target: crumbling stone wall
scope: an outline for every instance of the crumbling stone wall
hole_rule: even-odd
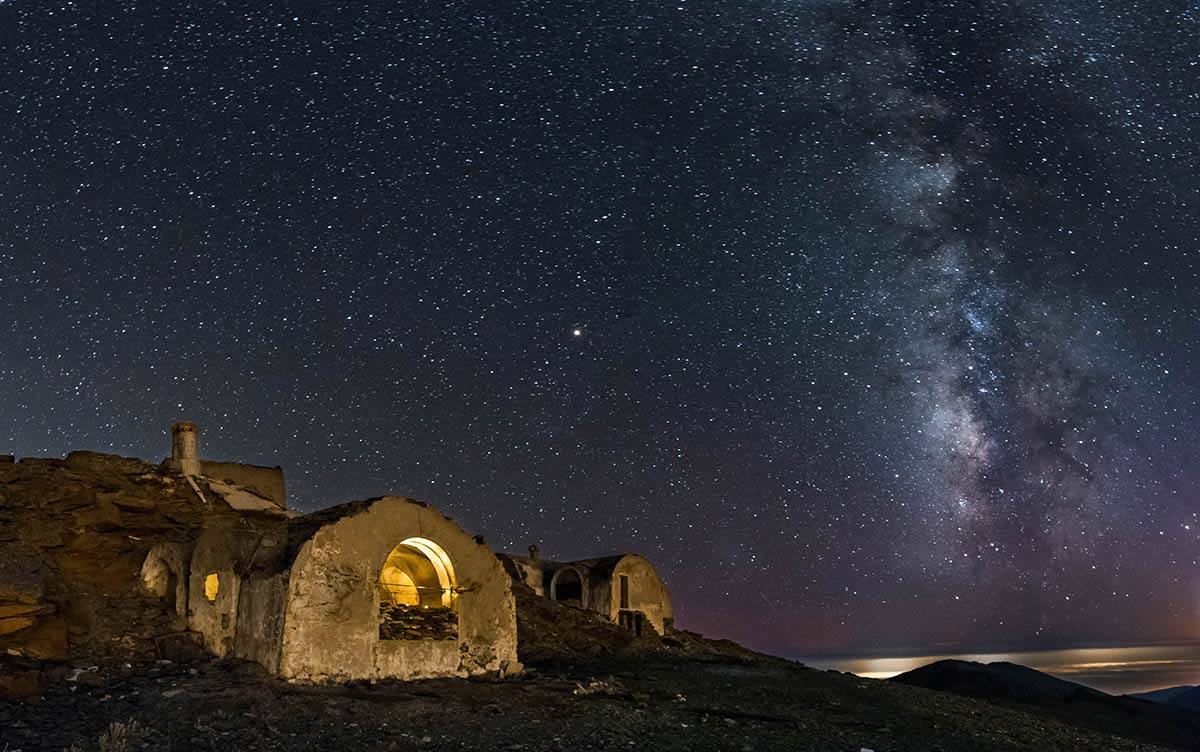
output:
[[[455,640],[458,635],[458,620],[455,611],[450,608],[436,608],[399,604],[380,604],[380,615],[379,637],[383,640]]]
[[[82,452],[60,459],[14,461],[11,457],[0,457],[0,650],[32,658],[153,655],[165,635],[198,634],[211,653],[251,658],[286,678],[310,681],[490,674],[517,672],[515,608],[509,579],[488,547],[428,505],[396,497],[360,502],[292,519],[278,509],[237,508],[205,477],[187,478],[166,467],[110,455]],[[449,609],[391,610],[381,620],[378,590],[380,571],[393,547],[411,537],[435,541],[453,564],[456,580]]]
[[[502,553],[497,555],[506,571],[515,582],[527,586],[537,595],[549,597],[548,586],[555,570],[564,565],[560,563],[543,559],[534,559],[527,557]]]

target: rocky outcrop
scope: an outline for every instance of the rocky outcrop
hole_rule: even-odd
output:
[[[216,517],[245,518],[221,502],[222,494],[212,492],[204,479],[196,479],[200,491],[216,501],[204,502],[183,476],[139,460],[92,452],[74,452],[64,459],[0,459],[0,653],[56,661],[72,655],[132,655],[154,651],[154,638],[182,630],[176,587],[166,582],[168,572],[146,573],[151,580],[143,583],[143,567],[152,548],[165,544],[175,558],[184,558],[203,523]]]

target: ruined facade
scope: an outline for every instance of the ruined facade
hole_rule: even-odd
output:
[[[31,658],[58,660],[74,655],[163,655],[164,640],[258,663],[280,678],[308,682],[507,674],[519,671],[514,580],[553,601],[594,611],[638,634],[666,633],[673,617],[668,591],[652,565],[636,553],[570,562],[497,554],[434,507],[397,495],[352,502],[304,515],[287,508],[281,469],[200,459],[197,426],[184,421],[171,428],[171,456],[159,464],[90,452],[74,452],[64,459],[0,459],[0,650]]]
[[[275,524],[215,524],[206,527],[195,542],[186,568],[174,573],[177,601],[185,601],[187,622],[212,653],[254,660],[283,678],[310,681],[503,674],[517,671],[515,605],[507,576],[488,547],[429,505],[401,497],[385,497],[359,502],[352,502]],[[178,560],[169,544],[152,552],[148,562]],[[144,575],[148,588],[154,578]]]
[[[544,559],[538,556],[536,547],[531,547],[529,556],[498,554],[512,579],[529,586],[536,594],[564,604],[595,611],[612,621],[640,634],[643,629],[651,628],[661,636],[673,626],[673,611],[668,590],[652,564],[639,554],[627,554],[577,561],[561,562]]]
[[[217,472],[223,480],[206,477],[207,484],[229,505],[248,514],[210,520],[187,551],[174,543],[162,543],[148,554],[142,575],[144,587],[157,592],[173,582],[175,602],[186,606],[178,612],[213,654],[254,660],[282,678],[311,681],[502,674],[517,671],[515,608],[508,577],[481,538],[473,538],[447,517],[423,502],[392,496],[340,505],[297,517],[284,508],[282,471],[232,463],[213,463],[197,459],[196,426],[187,422],[174,425],[170,467],[184,474]]]
[[[65,460],[0,460],[0,651],[50,661],[74,655],[156,654],[164,638],[200,643],[211,654],[254,660],[282,678],[303,681],[501,675],[518,671],[515,606],[510,578],[484,542],[426,503],[393,496],[348,503],[303,516],[286,508],[281,470],[199,459],[196,426],[185,422],[172,427],[172,456],[157,467],[138,460],[93,453],[74,453]]]

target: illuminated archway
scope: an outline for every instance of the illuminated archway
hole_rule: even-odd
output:
[[[379,583],[381,604],[388,605],[421,606],[427,608],[455,608],[457,601],[457,582],[453,565],[448,555],[439,545],[428,539],[414,537],[404,540],[390,552],[380,572]]]

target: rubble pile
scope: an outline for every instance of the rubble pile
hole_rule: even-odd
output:
[[[458,635],[458,622],[457,615],[452,609],[400,604],[391,605],[380,604],[380,638],[390,640],[449,640],[456,639]]]

